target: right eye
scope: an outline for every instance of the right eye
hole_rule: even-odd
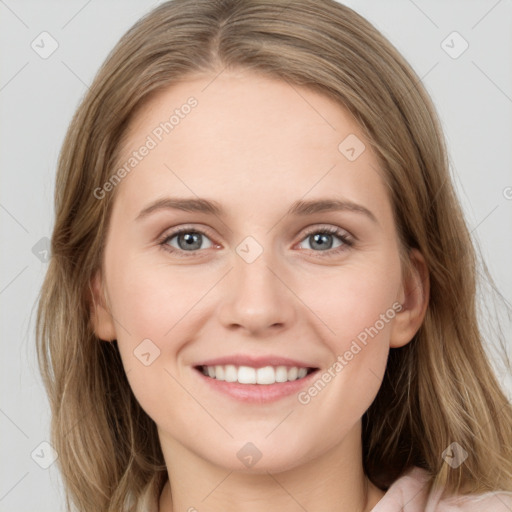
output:
[[[206,249],[210,248],[214,245],[204,232],[189,228],[181,228],[171,233],[166,233],[165,237],[159,244],[166,250],[173,253],[180,252],[184,252],[195,253],[202,249]],[[209,246],[203,247],[203,246],[204,241],[208,241]]]

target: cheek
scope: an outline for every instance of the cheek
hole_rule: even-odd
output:
[[[179,277],[170,281],[162,279],[163,274],[150,266],[134,265],[130,270],[126,267],[117,271],[116,284],[112,291],[113,314],[116,318],[116,328],[119,350],[129,385],[138,402],[148,415],[155,420],[176,415],[176,411],[169,407],[170,402],[166,397],[174,397],[179,404],[179,412],[185,416],[195,413],[193,405],[182,398],[183,390],[178,383],[182,376],[176,372],[176,365],[170,364],[179,354],[180,348],[188,339],[185,330],[187,313],[198,299],[194,293],[187,293],[187,289],[195,287],[182,286]]]
[[[342,273],[339,278],[333,278],[320,283],[316,290],[305,298],[306,302],[322,321],[318,334],[322,333],[322,343],[329,348],[330,358],[327,368],[323,368],[309,387],[299,394],[298,400],[304,407],[304,414],[315,419],[319,425],[332,424],[334,417],[337,427],[324,441],[334,443],[340,432],[345,432],[361,418],[373,401],[379,390],[386,367],[389,350],[389,340],[392,323],[396,313],[392,306],[395,301],[396,288],[391,275],[386,279],[370,272],[361,273],[353,271]]]
[[[174,327],[199,301],[207,289],[208,279],[202,279],[188,272],[181,272],[179,268],[171,270],[163,265],[155,266],[154,262],[146,261],[142,258],[132,262],[128,262],[113,269],[110,290],[113,314],[134,339],[152,338],[162,340]]]
[[[347,265],[323,277],[317,275],[308,279],[301,278],[301,298],[314,313],[319,320],[314,322],[318,325],[317,335],[329,349],[331,357],[328,371],[318,377],[323,381],[317,384],[317,389],[324,389],[322,382],[326,384],[327,393],[322,392],[322,402],[332,400],[332,407],[355,411],[357,415],[363,413],[373,400],[380,386],[386,366],[392,325],[396,316],[397,297],[401,276],[399,258],[392,253],[386,262]],[[309,395],[304,397],[305,402],[309,399]],[[316,390],[311,390],[314,396]]]
[[[317,316],[321,321],[323,338],[331,340],[330,346],[338,353],[347,349],[351,340],[359,338],[364,343],[365,333],[372,332],[372,338],[385,338],[389,333],[391,322],[395,315],[395,310],[391,307],[396,301],[401,277],[398,259],[391,257],[388,265],[368,262],[344,266],[323,275],[299,276],[296,286],[300,288],[300,296],[303,301]],[[376,327],[378,332],[371,328]]]
[[[161,389],[164,382],[172,390],[175,384],[170,375],[165,373],[166,366],[165,361],[177,354],[180,347],[179,340],[187,338],[181,330],[185,322],[180,322],[197,302],[204,290],[190,282],[190,277],[175,271],[171,279],[163,277],[171,273],[142,258],[128,258],[112,252],[109,261],[109,296],[114,319],[119,349],[127,377],[134,394],[148,413],[158,401],[157,390]]]

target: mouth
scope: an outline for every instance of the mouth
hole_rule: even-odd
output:
[[[285,366],[283,365],[275,366],[271,365],[256,368],[256,367],[228,364],[226,365],[198,365],[193,368],[209,379],[230,383],[234,383],[250,385],[258,384],[263,385],[282,384],[299,380],[304,379],[319,369],[311,367]]]

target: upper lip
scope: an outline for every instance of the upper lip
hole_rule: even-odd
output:
[[[255,356],[239,354],[210,359],[203,361],[194,366],[213,366],[222,365],[247,366],[257,368],[268,366],[280,366],[306,368],[315,368],[314,366],[306,362],[292,359],[275,355],[261,356]]]

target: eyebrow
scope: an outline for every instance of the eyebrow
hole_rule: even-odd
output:
[[[322,212],[335,211],[348,211],[362,214],[366,216],[375,223],[379,224],[376,217],[370,210],[363,206],[348,200],[341,200],[333,198],[315,200],[299,200],[293,203],[285,215],[307,216]],[[199,198],[171,198],[169,197],[156,200],[143,209],[136,218],[136,220],[142,219],[157,211],[170,209],[191,212],[197,212],[222,216],[224,212],[220,204],[215,201]]]

